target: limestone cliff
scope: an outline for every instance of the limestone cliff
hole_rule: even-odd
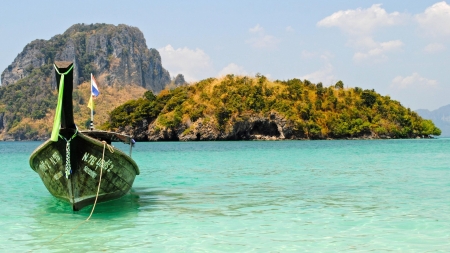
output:
[[[0,131],[4,129],[4,123],[2,122],[4,122],[3,118],[4,116],[4,112],[0,112]]]
[[[119,85],[136,84],[157,93],[171,82],[169,72],[162,67],[160,53],[155,49],[149,49],[142,33],[138,28],[125,25],[90,24],[92,25],[76,24],[60,35],[56,35],[49,40],[36,40],[26,45],[24,49],[4,71],[1,76],[1,86],[12,84],[30,75],[33,70],[43,67],[56,61],[74,61],[74,84],[77,85],[89,80],[91,72],[98,76],[104,76],[108,84],[112,86]]]
[[[293,122],[286,119],[277,112],[271,112],[269,115],[257,114],[248,115],[238,120],[231,120],[227,130],[219,129],[216,122],[207,120],[201,118],[194,122],[186,122],[176,127],[170,128],[159,128],[156,120],[148,124],[147,120],[136,122],[134,127],[131,126],[121,127],[117,131],[133,136],[136,141],[215,141],[238,140],[303,140],[314,139],[295,129]],[[392,137],[384,136],[379,136],[373,133],[369,133],[355,137],[337,138],[340,139],[389,139]],[[329,137],[317,139],[333,139]]]
[[[273,140],[296,139],[306,139],[305,137],[293,134],[293,124],[289,122],[282,116],[275,112],[271,112],[269,115],[255,114],[248,115],[237,120],[235,119],[230,121],[228,130],[224,131],[218,128],[216,122],[212,121],[205,121],[202,117],[194,122],[187,122],[175,128],[166,128],[160,129],[156,126],[156,122],[150,124],[146,133],[146,140],[153,141],[167,141],[174,140],[187,141],[204,140],[208,141],[215,140]],[[138,134],[140,129],[136,129],[134,133],[136,137],[143,136]]]
[[[74,89],[79,89],[80,85],[89,81],[91,72],[95,75],[102,86],[119,90],[125,88],[128,92],[137,86],[158,93],[172,82],[169,72],[163,68],[160,55],[157,50],[148,48],[144,36],[138,28],[125,25],[91,24],[92,25],[77,24],[72,26],[62,34],[56,35],[48,40],[37,39],[27,44],[14,60],[1,74],[0,97],[0,140],[10,139],[14,140],[35,139],[44,139],[48,134],[51,123],[49,119],[56,105],[56,85],[53,67],[54,61],[74,61]],[[105,110],[113,109],[111,105]]]

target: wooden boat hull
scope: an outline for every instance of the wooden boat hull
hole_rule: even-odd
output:
[[[119,198],[129,191],[139,170],[135,162],[127,155],[118,149],[112,146],[113,152],[109,150],[108,146],[105,147],[103,142],[78,132],[74,138],[70,141],[70,158],[67,160],[66,141],[60,137],[57,142],[47,141],[37,148],[30,157],[30,165],[33,170],[38,173],[49,192],[57,198],[70,202],[75,211],[94,203],[96,197],[100,176],[100,169],[102,166],[102,156],[104,151],[104,159],[101,182],[97,203]],[[76,131],[72,129],[61,129],[60,134],[69,140]],[[66,161],[70,161],[71,171],[68,179],[65,175]]]

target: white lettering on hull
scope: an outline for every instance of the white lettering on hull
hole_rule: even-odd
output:
[[[86,151],[82,158],[82,162],[83,161],[89,165],[91,166],[95,166],[95,170],[97,170],[97,168],[101,168],[102,164],[102,158],[95,156]],[[103,162],[103,170],[106,170],[104,171],[109,172],[114,167],[113,163],[109,158],[108,160]]]
[[[63,175],[61,171],[57,173],[56,173],[53,178],[55,179],[53,180],[59,180]]]
[[[57,166],[61,161],[61,157],[58,151],[54,151],[54,153],[49,157],[47,159],[41,160],[38,166],[41,171],[45,173],[53,167],[59,167]]]
[[[46,172],[50,167],[47,161],[45,160],[41,160],[39,166],[39,168],[42,172]]]
[[[90,176],[93,178],[95,178],[97,175],[97,173],[96,173],[92,170],[86,166],[85,166],[83,170]]]

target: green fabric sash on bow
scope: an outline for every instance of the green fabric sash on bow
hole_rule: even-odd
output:
[[[66,75],[72,70],[73,66],[73,65],[64,73],[61,74],[55,64],[54,67],[56,71],[59,75],[61,75],[60,81],[59,88],[58,100],[56,109],[55,114],[52,132],[51,137],[51,141],[56,142],[57,142],[60,128],[61,121],[62,105],[64,86],[64,75]]]

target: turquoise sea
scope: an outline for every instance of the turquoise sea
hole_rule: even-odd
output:
[[[41,142],[0,142],[0,252],[390,252],[450,252],[450,139],[443,139],[322,141],[251,141],[229,142],[171,142],[137,143],[132,156],[140,167],[141,173],[136,179],[131,192],[119,200],[98,204],[90,221],[79,224],[89,216],[91,206],[74,213],[69,205],[51,196],[43,185],[39,177],[28,165],[29,155]],[[116,144],[119,148],[128,149],[124,144]]]

